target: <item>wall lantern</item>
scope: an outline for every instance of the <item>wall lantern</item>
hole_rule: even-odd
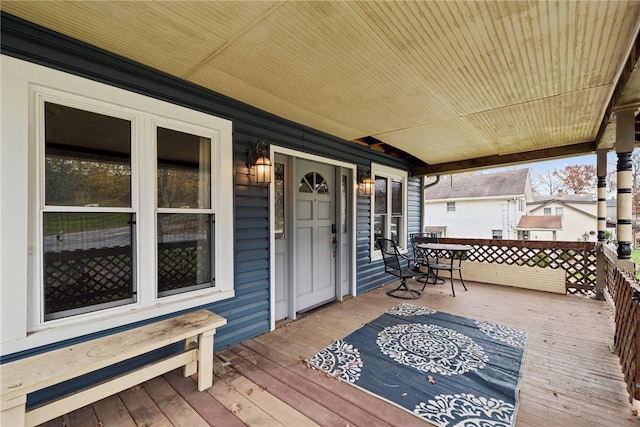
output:
[[[358,188],[361,195],[366,195],[370,196],[373,192],[373,189],[375,185],[375,181],[369,176],[367,175],[362,178],[359,184]]]
[[[248,153],[249,158],[248,163],[250,170],[253,169],[254,182],[259,183],[271,183],[272,168],[272,164],[269,158],[268,147],[269,142],[265,140],[259,140],[256,145],[255,150],[250,149]]]

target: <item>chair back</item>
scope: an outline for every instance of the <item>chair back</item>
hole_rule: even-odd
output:
[[[396,244],[394,240],[383,238],[378,238],[377,240],[382,254],[386,272],[396,275],[400,274],[401,268],[399,251]]]
[[[410,235],[413,251],[413,258],[417,261],[421,259],[427,260],[428,256],[428,251],[424,249],[418,247],[419,244],[428,243],[439,243],[438,235],[431,233],[414,233]]]

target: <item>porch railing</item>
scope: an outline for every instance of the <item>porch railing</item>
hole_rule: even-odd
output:
[[[602,253],[606,261],[606,284],[605,295],[615,309],[615,325],[614,348],[619,358],[630,398],[636,409],[640,409],[640,287],[634,278],[634,274],[618,266],[616,249],[603,244]]]
[[[594,242],[538,241],[524,240],[471,239],[454,238],[441,238],[441,243],[454,243],[472,245],[475,249],[469,252],[469,260],[484,263],[523,266],[563,270],[565,274],[565,289],[567,293],[574,293],[594,295],[596,282],[596,255]]]

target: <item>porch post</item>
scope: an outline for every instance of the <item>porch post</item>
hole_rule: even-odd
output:
[[[631,158],[634,145],[635,134],[634,113],[633,108],[616,112],[616,151],[618,159],[617,162],[617,232],[618,246],[617,250],[618,260],[629,260],[631,252],[631,244],[633,236],[632,229],[632,165]]]
[[[598,242],[605,242],[606,238],[605,234],[606,230],[606,185],[607,163],[607,152],[604,150],[598,150],[597,153],[597,238]]]
[[[602,249],[602,245],[606,244],[606,238],[605,234],[606,228],[606,192],[607,152],[600,149],[597,153],[597,231],[596,258],[596,275],[595,298],[600,300],[604,299],[604,295],[603,291],[606,286],[606,276],[607,260]]]

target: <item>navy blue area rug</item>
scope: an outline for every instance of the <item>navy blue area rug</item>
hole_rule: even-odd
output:
[[[436,311],[415,305],[403,303],[390,309],[382,315],[344,338],[337,340],[306,360],[309,365],[352,384],[378,397],[393,403],[438,426],[514,426],[518,405],[518,393],[527,332],[484,321],[479,321]]]

